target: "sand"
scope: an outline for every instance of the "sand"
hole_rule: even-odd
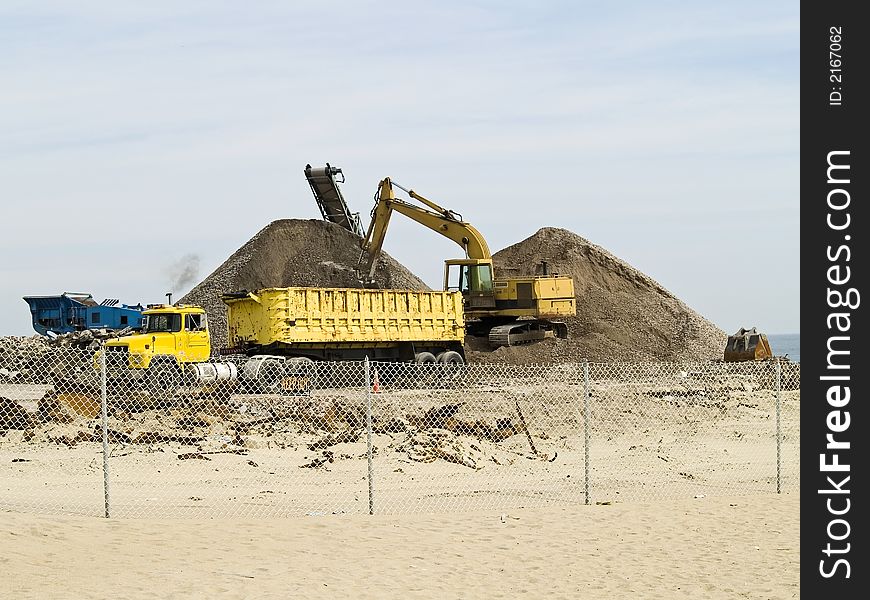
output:
[[[568,230],[544,226],[532,236],[494,253],[494,267],[498,278],[543,275],[542,260],[547,262],[547,273],[569,276],[573,279],[576,299],[576,316],[564,318],[570,332],[567,340],[555,340],[550,344],[505,349],[491,353],[486,362],[505,362],[517,364],[532,362],[561,362],[583,358],[596,362],[635,361],[695,361],[722,358],[727,336],[721,329],[691,308],[652,278],[603,248]]]
[[[686,374],[640,365],[616,367],[592,364],[590,374],[590,505],[584,505],[584,436],[577,402],[583,388],[576,369],[531,367],[526,370],[471,372],[460,387],[412,388],[386,386],[372,397],[374,423],[385,424],[392,415],[421,415],[432,407],[464,403],[455,416],[465,421],[511,417],[521,403],[529,437],[520,432],[498,442],[459,432],[455,436],[475,462],[473,467],[441,458],[428,463],[412,459],[404,434],[384,428],[374,435],[375,516],[367,515],[366,438],[312,448],[325,431],[308,406],[341,406],[350,411],[329,417],[333,433],[343,431],[361,397],[359,388],[330,388],[287,400],[300,409],[261,427],[254,424],[266,403],[277,416],[286,408],[277,399],[247,395],[231,397],[214,423],[205,405],[195,407],[202,423],[191,420],[191,408],[111,415],[111,429],[131,439],[111,442],[112,519],[101,518],[103,503],[101,444],[90,436],[94,419],[7,430],[0,440],[0,599],[57,598],[794,598],[799,596],[799,478],[800,390],[782,390],[779,410],[764,371],[729,375],[713,364]],[[35,407],[46,386],[5,386],[3,390],[21,406]],[[776,414],[780,415],[782,495],[776,495]],[[156,441],[149,432],[162,432],[173,440]],[[328,454],[334,460],[302,469]]]
[[[32,598],[501,598],[799,598],[799,499],[796,494],[714,498],[704,497],[657,503],[632,503],[437,515],[392,516],[336,515],[269,520],[106,520],[97,518],[0,513],[0,536],[4,541],[0,597],[21,600]]]

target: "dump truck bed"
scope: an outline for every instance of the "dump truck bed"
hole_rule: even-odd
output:
[[[461,343],[464,339],[464,321],[461,294],[457,292],[292,287],[262,289],[255,292],[244,291],[222,296],[228,307],[228,338],[231,347],[290,345],[309,345],[326,346],[352,344],[385,345],[407,342],[428,342]]]

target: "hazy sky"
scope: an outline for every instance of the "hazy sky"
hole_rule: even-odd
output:
[[[744,325],[772,333],[799,332],[799,8],[797,2],[328,2],[4,2],[0,6],[0,335],[33,335],[24,295],[79,291],[132,303],[160,302],[185,265],[198,267],[197,283],[266,224],[278,218],[321,218],[303,173],[305,164],[341,166],[348,180],[342,189],[351,208],[367,218],[378,181],[386,176],[460,213],[483,233],[494,252],[547,226],[564,227],[605,248],[647,274],[729,333]],[[384,249],[434,287],[440,287],[443,259],[461,256],[459,247],[397,214]],[[174,289],[178,299],[191,285]]]

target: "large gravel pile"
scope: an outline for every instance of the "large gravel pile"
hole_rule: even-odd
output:
[[[534,362],[557,362],[582,359],[605,362],[626,361],[691,361],[721,359],[728,335],[693,310],[655,281],[602,248],[567,230],[556,228],[542,228],[532,236],[494,254],[496,278],[542,274],[541,261],[547,260],[549,274],[556,273],[573,277],[577,302],[577,316],[566,320],[569,326],[569,340],[553,340],[524,347],[504,348],[484,355],[478,341],[470,342],[472,359],[479,362],[486,360],[515,363]]]
[[[252,291],[260,288],[302,286],[325,287],[362,287],[355,271],[360,255],[359,238],[347,230],[332,223],[320,220],[303,220],[288,219],[275,221],[265,227],[234,253],[217,269],[182,298],[180,302],[202,305],[207,311],[212,338],[212,346],[216,349],[225,347],[227,342],[226,319],[226,306],[221,299],[222,294],[246,289]],[[429,290],[427,285],[386,253],[382,252],[375,277],[381,287],[401,289]]]

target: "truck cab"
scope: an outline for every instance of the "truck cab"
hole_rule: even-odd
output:
[[[117,338],[107,341],[105,345],[108,359],[127,365],[130,369],[148,369],[156,361],[181,367],[186,364],[206,361],[211,354],[210,339],[205,310],[199,306],[179,304],[151,304],[143,312],[143,324],[141,333]]]

